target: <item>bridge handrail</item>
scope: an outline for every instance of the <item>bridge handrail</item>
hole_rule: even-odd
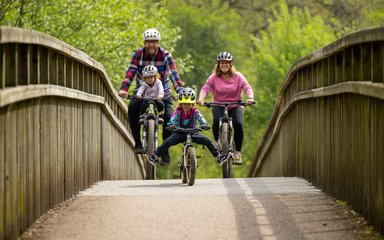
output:
[[[285,77],[278,94],[271,119],[258,145],[254,159],[249,170],[248,176],[295,176],[302,177],[332,196],[347,201],[355,211],[360,213],[381,232],[384,232],[383,192],[382,161],[384,154],[381,147],[384,139],[384,132],[382,126],[384,110],[383,106],[384,96],[384,26],[355,32],[349,34],[321,49],[299,60],[290,68]]]
[[[372,42],[384,41],[384,27],[376,28],[366,29],[348,34],[323,48],[307,56],[300,59],[295,63],[292,66],[286,75],[281,85],[279,93],[276,99],[274,110],[268,125],[260,141],[256,151],[255,158],[250,167],[249,176],[255,176],[260,168],[265,154],[269,150],[271,145],[278,134],[279,129],[285,115],[294,102],[298,101],[304,98],[325,96],[325,94],[333,95],[347,92],[360,94],[382,99],[384,98],[382,91],[384,87],[383,82],[377,84],[373,80],[361,82],[351,82],[337,83],[332,86],[321,86],[318,88],[310,89],[300,92],[291,92],[290,95],[293,99],[289,101],[285,100],[284,96],[296,73],[301,69],[312,64],[320,61],[330,56],[338,53],[353,45]],[[364,86],[364,88],[358,87],[360,86]]]

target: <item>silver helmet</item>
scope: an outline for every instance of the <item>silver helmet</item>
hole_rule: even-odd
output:
[[[144,31],[143,35],[143,39],[144,41],[149,40],[156,40],[160,41],[161,37],[159,31],[155,29],[148,29]]]
[[[233,55],[232,57],[231,53],[227,52],[220,52],[222,53],[218,54],[217,59],[217,61],[232,61],[233,59]]]
[[[148,65],[144,67],[142,71],[142,77],[154,76],[156,75],[158,71],[156,67],[152,65]]]

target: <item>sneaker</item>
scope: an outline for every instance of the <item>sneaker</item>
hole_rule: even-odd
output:
[[[155,154],[153,155],[152,156],[148,158],[148,162],[152,165],[155,165],[157,160],[157,156]]]
[[[170,163],[170,156],[168,155],[163,155],[165,156],[161,156],[161,160],[160,165],[165,166],[169,165]]]
[[[219,154],[216,158],[217,158],[217,162],[220,166],[225,162],[228,160],[229,155],[223,155]]]
[[[135,145],[134,152],[138,154],[144,153],[143,152],[143,150],[142,145]]]
[[[239,152],[235,152],[233,156],[234,161],[233,164],[238,165],[242,165],[242,160],[241,153]]]

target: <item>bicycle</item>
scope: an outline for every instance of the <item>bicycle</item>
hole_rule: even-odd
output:
[[[215,102],[204,102],[204,106],[209,108],[215,106],[224,107],[224,113],[223,117],[220,117],[219,122],[219,128],[218,149],[222,155],[229,155],[227,161],[222,164],[223,178],[232,178],[233,153],[234,155],[234,144],[232,139],[233,127],[232,123],[232,119],[229,115],[228,108],[230,106],[245,106],[247,105],[244,101],[240,100],[237,102],[221,102],[223,103]],[[252,103],[255,104],[255,102]]]
[[[178,166],[180,170],[180,178],[182,179],[182,183],[186,183],[190,186],[194,185],[195,181],[196,169],[198,165],[197,157],[198,158],[200,157],[196,155],[197,154],[192,142],[192,134],[201,131],[210,129],[210,127],[200,128],[187,128],[171,127],[167,127],[168,130],[175,132],[186,133],[186,139],[183,144],[183,150],[178,162]]]
[[[158,98],[148,97],[141,97],[140,99],[135,96],[128,96],[128,99],[148,100],[148,106],[145,112],[141,117],[143,118],[143,129],[141,135],[142,144],[143,148],[143,153],[148,157],[153,155],[158,146],[158,129],[159,119],[157,107],[155,101]],[[146,173],[146,179],[156,179],[156,166],[150,164],[146,161],[145,165]]]

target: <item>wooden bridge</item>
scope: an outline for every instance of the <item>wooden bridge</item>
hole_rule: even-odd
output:
[[[142,158],[133,152],[133,142],[128,123],[125,104],[118,96],[102,65],[89,57],[84,53],[46,34],[14,28],[0,28],[0,183],[0,239],[15,239],[40,216],[58,204],[101,180],[145,179],[145,173]],[[258,147],[254,161],[248,177],[268,177],[293,176],[302,177],[331,196],[347,201],[355,210],[361,214],[383,234],[384,228],[384,149],[384,28],[365,30],[350,34],[340,39],[294,64],[283,82],[270,123]]]

